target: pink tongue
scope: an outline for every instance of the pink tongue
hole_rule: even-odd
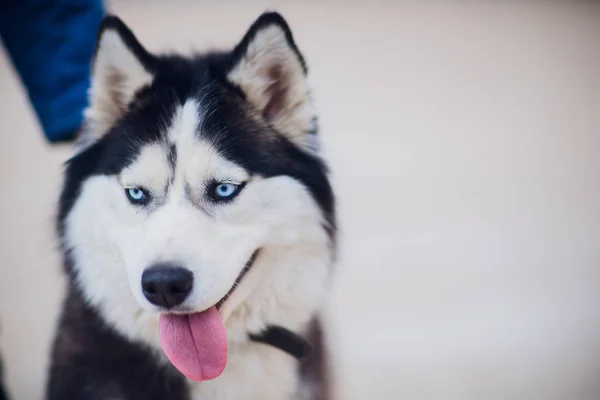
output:
[[[227,340],[226,331],[220,315],[214,306],[204,312],[185,315],[177,315],[171,314],[161,315],[159,321],[159,332],[161,345],[166,356],[179,371],[194,381],[210,380],[218,377],[224,370],[227,359]]]

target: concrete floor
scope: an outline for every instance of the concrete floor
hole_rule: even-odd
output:
[[[149,48],[186,50],[233,44],[260,12],[269,6],[285,13],[308,60],[322,119],[322,133],[340,199],[341,255],[338,278],[331,305],[338,399],[499,399],[590,400],[600,398],[600,157],[600,7],[594,2],[479,2],[426,5],[414,2],[278,3],[241,2],[229,3],[130,1],[114,2],[113,9],[124,18]],[[62,283],[52,230],[62,162],[71,154],[68,147],[51,148],[44,143],[26,97],[4,53],[0,55],[0,345],[6,363],[8,384],[14,400],[40,399],[50,339],[61,294]]]

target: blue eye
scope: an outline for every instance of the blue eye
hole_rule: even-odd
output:
[[[146,192],[142,189],[137,187],[132,187],[134,188],[126,188],[125,191],[128,198],[131,203],[136,204],[143,204],[147,202],[149,198],[149,197]]]
[[[239,192],[240,185],[229,183],[219,183],[214,187],[214,191],[213,195],[215,200],[225,200],[230,199]]]

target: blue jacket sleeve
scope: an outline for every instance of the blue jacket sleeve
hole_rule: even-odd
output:
[[[71,140],[79,129],[82,121],[82,113],[87,104],[87,90],[89,85],[91,62],[95,46],[97,30],[104,14],[102,0],[6,0],[0,6],[0,33],[6,49],[27,91],[31,103],[47,139],[51,142]]]

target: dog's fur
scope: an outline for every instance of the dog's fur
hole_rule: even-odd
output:
[[[0,400],[7,400],[7,396],[4,388],[3,381],[3,373],[2,360],[0,357]]]
[[[327,399],[326,357],[319,311],[326,301],[335,249],[334,198],[318,146],[317,120],[307,80],[307,67],[286,22],[278,13],[263,13],[233,50],[191,56],[155,55],[146,51],[127,27],[117,17],[107,17],[100,28],[86,116],[86,128],[75,156],[67,163],[64,186],[60,200],[58,229],[69,279],[68,290],[53,349],[47,395],[49,400],[320,399]],[[177,262],[194,273],[194,290],[183,305],[189,313],[210,308],[227,294],[250,256],[259,250],[251,268],[219,310],[227,328],[229,352],[226,370],[215,380],[193,383],[172,367],[161,351],[158,334],[159,309],[144,298],[139,280],[143,271],[156,262]],[[311,344],[312,352],[301,362],[274,347],[250,341],[247,337],[271,325],[281,326],[300,335]],[[216,203],[207,195],[214,182],[233,182],[244,187],[232,201]],[[129,203],[124,189],[142,186],[153,198],[143,206]]]

